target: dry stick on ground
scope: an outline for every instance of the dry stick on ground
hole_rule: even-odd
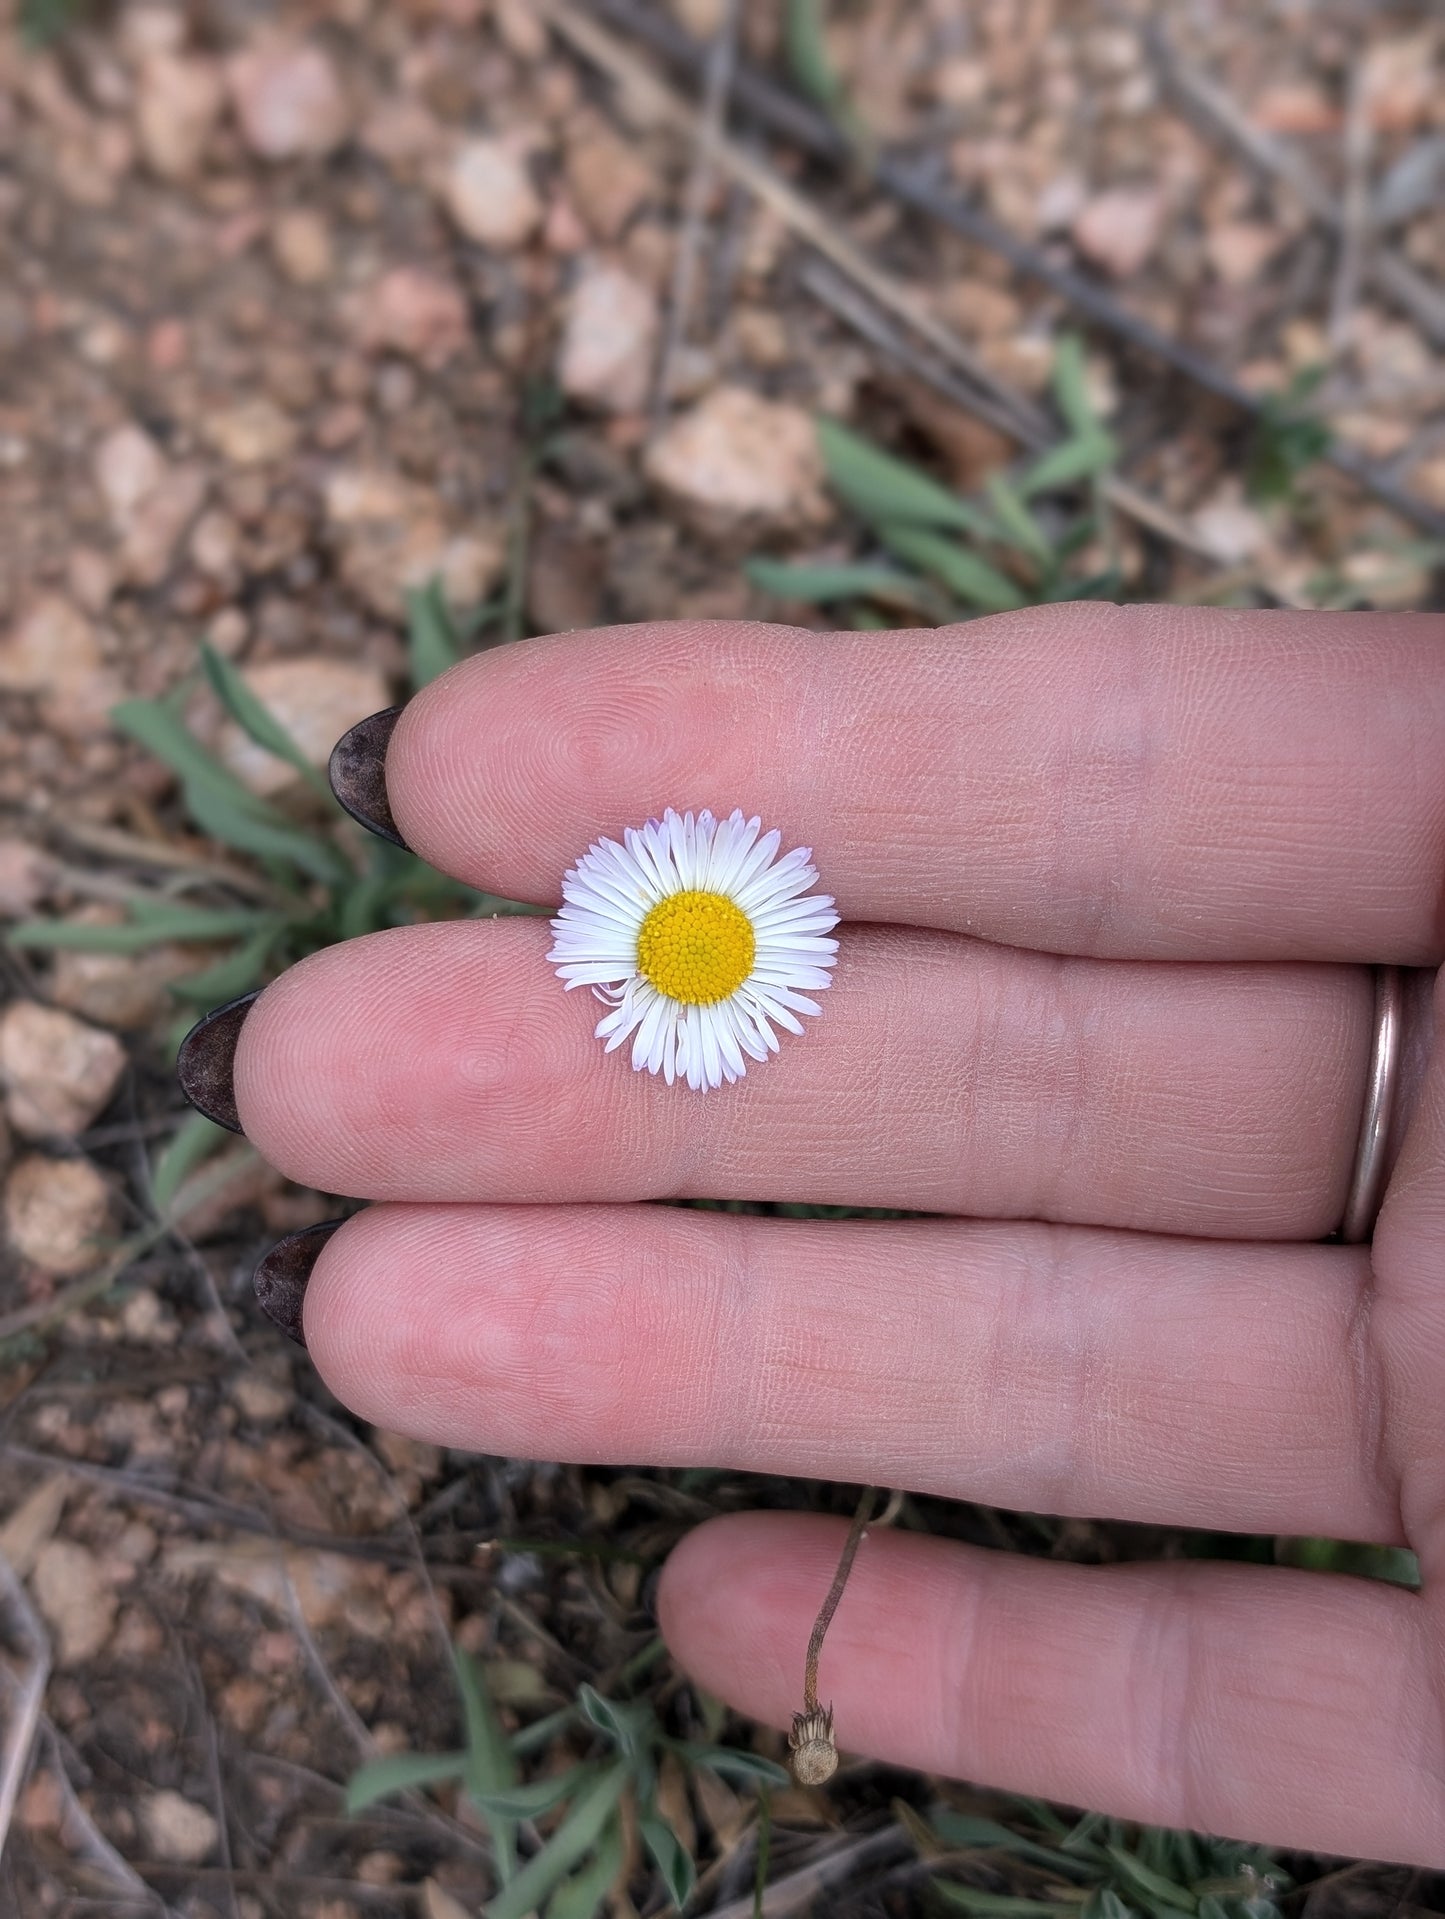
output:
[[[873,179],[892,197],[1008,261],[1019,272],[1051,288],[1083,316],[1256,419],[1264,402],[1212,362],[1121,306],[1109,293],[1079,272],[1059,264],[997,223],[992,217],[939,186],[931,164],[882,157],[874,168]],[[849,152],[833,128],[792,95],[740,66],[734,78],[733,97],[762,127],[816,158],[846,164]],[[605,17],[684,71],[697,72],[703,57],[696,43],[671,21],[639,0],[589,0],[589,18],[580,24],[597,33],[596,15]],[[1347,445],[1334,445],[1321,457],[1387,506],[1437,538],[1445,539],[1445,515]],[[561,0],[539,0],[539,10],[575,45],[582,47],[577,10]],[[1379,255],[1375,274],[1405,272],[1433,306],[1439,296],[1392,254]]]
[[[656,425],[669,405],[677,356],[685,342],[690,322],[698,258],[706,215],[706,206],[715,173],[715,150],[725,122],[727,99],[736,58],[736,44],[741,8],[740,0],[726,0],[722,18],[714,36],[705,73],[703,105],[697,128],[693,159],[684,193],[682,225],[674,262],[665,340],[658,360],[651,411]]]
[[[773,211],[792,233],[826,259],[877,308],[899,320],[967,385],[952,395],[982,420],[1025,446],[1045,446],[1055,438],[1039,408],[998,378],[978,355],[895,279],[874,265],[816,206],[760,160],[720,134],[711,148],[716,162]],[[662,120],[691,135],[697,110],[656,76],[626,45],[567,0],[537,0],[541,12],[574,49],[646,101]],[[1205,558],[1215,557],[1177,518],[1129,483],[1112,477],[1104,482],[1106,498],[1146,526]]]
[[[1345,180],[1340,229],[1340,242],[1331,296],[1328,328],[1329,343],[1336,356],[1348,350],[1360,291],[1366,271],[1371,209],[1370,172],[1372,133],[1364,68],[1361,62],[1351,76],[1343,142]]]
[[[1178,52],[1163,27],[1155,20],[1142,26],[1143,41],[1167,85],[1193,114],[1202,130],[1230,147],[1260,174],[1285,181],[1315,220],[1337,235],[1345,228],[1349,213],[1299,152],[1252,123],[1227,92]],[[1394,252],[1381,248],[1368,261],[1368,277],[1416,322],[1435,345],[1445,345],[1445,294]]]

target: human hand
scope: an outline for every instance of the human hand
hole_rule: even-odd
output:
[[[194,1042],[186,1071],[291,1178],[377,1204],[284,1253],[272,1271],[305,1288],[304,1339],[328,1385],[366,1419],[451,1446],[545,1458],[708,1465],[878,1483],[1051,1513],[1408,1544],[1420,1555],[1424,1592],[1297,1570],[1202,1562],[1086,1569],[885,1531],[868,1536],[826,1646],[823,1682],[846,1748],[1132,1817],[1278,1843],[1445,1866],[1445,1047],[1429,1062],[1429,979],[1413,975],[1401,1096],[1410,1126],[1370,1249],[1323,1243],[1345,1203],[1371,1053],[1373,961],[1435,968],[1445,946],[1445,654],[1439,622],[1418,616],[1266,614],[1076,604],[928,632],[824,635],[747,625],[637,627],[545,639],[475,657],[412,700],[378,763],[353,754],[348,779],[424,859],[488,891],[548,904],[589,841],[677,806],[755,812],[813,855],[845,921],[823,1016],[737,1085],[702,1097],[603,1056],[589,995],[562,993],[540,919],[400,928],[319,952]],[[838,1557],[842,1522],[760,1513],[705,1524],[672,1554],[658,1600],[670,1648],[702,1685],[758,1719],[789,1724],[810,1624]],[[634,1204],[700,1194],[895,1207],[944,1215],[922,1221],[785,1221]]]

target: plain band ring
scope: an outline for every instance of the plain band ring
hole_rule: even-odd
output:
[[[1375,967],[1373,1040],[1366,1097],[1352,1176],[1340,1230],[1341,1242],[1358,1245],[1370,1239],[1382,1200],[1387,1157],[1400,1065],[1403,1003],[1403,970],[1394,964]]]

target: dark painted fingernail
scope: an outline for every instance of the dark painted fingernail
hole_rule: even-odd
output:
[[[206,1117],[238,1134],[243,1131],[236,1105],[233,1078],[234,1060],[241,1029],[250,1009],[262,989],[257,989],[210,1011],[193,1026],[180,1045],[176,1063],[177,1078],[186,1097]]]
[[[283,1333],[304,1347],[303,1312],[305,1294],[314,1267],[325,1245],[345,1220],[337,1219],[318,1223],[285,1237],[269,1251],[257,1267],[253,1282],[256,1297],[263,1311]]]
[[[344,809],[365,828],[400,847],[407,845],[395,824],[386,788],[385,761],[388,743],[402,709],[399,704],[367,717],[345,733],[332,750],[327,773],[333,793]]]

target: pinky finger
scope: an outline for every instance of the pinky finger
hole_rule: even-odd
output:
[[[1322,1574],[1199,1562],[1092,1568],[1023,1558],[877,1530],[866,1535],[823,1651],[819,1698],[834,1706],[839,1743],[845,1750],[1136,1819],[1266,1843],[1445,1867],[1442,1702],[1432,1688],[1424,1601],[1399,1588]],[[785,1728],[801,1703],[803,1657],[814,1616],[833,1574],[845,1529],[833,1520],[761,1514],[731,1516],[700,1527],[671,1556],[659,1595],[663,1631],[674,1654],[697,1682],[748,1715]]]

